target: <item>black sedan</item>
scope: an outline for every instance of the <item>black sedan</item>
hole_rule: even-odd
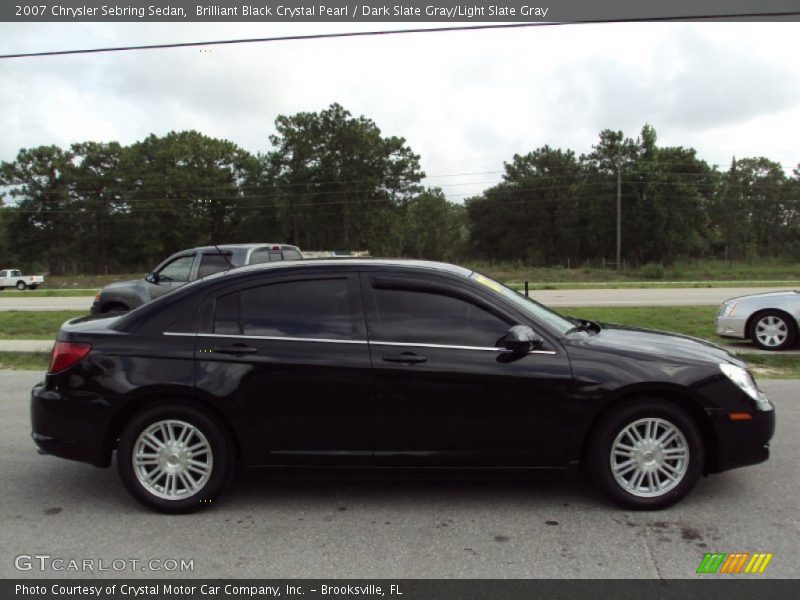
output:
[[[46,378],[32,390],[33,440],[46,453],[109,467],[115,448],[120,475],[131,494],[145,505],[166,512],[185,512],[204,506],[222,490],[237,466],[344,466],[570,470],[582,463],[600,488],[621,505],[642,509],[667,507],[689,493],[700,475],[766,461],[774,428],[774,410],[741,361],[712,344],[686,337],[566,318],[478,273],[447,264],[394,260],[337,260],[263,264],[221,273],[187,285],[121,317],[72,319],[61,328]]]

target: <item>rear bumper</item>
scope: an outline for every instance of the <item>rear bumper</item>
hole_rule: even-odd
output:
[[[99,467],[109,467],[111,453],[105,442],[109,419],[106,408],[96,402],[94,398],[90,402],[67,397],[54,390],[47,389],[45,382],[35,385],[31,393],[31,411],[32,437],[38,448],[45,453],[68,459],[89,463]]]
[[[760,463],[766,461],[770,455],[769,445],[775,429],[775,413],[774,409],[770,411],[755,411],[752,415],[752,419],[736,421],[731,420],[727,413],[712,416],[718,444],[718,451],[715,463],[709,472],[721,472],[736,468]]]

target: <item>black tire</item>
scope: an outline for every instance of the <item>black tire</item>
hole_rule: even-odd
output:
[[[16,288],[20,291],[24,291],[27,287],[24,281],[18,281],[16,285]]]
[[[38,284],[33,284],[29,286],[31,290],[36,290],[38,288]]]
[[[656,510],[665,508],[679,501],[693,489],[703,469],[705,458],[705,449],[701,433],[693,418],[683,409],[669,401],[658,399],[638,399],[624,404],[601,418],[592,431],[586,449],[585,459],[590,475],[596,486],[615,502],[627,508],[639,510]],[[638,422],[637,431],[647,426],[642,420],[667,423],[680,432],[684,440],[677,439],[666,445],[667,452],[674,454],[678,451],[672,444],[688,448],[688,460],[669,459],[669,469],[677,467],[683,474],[674,482],[667,480],[662,491],[649,492],[644,489],[644,479],[633,492],[637,468],[632,471],[629,487],[624,487],[611,470],[613,461],[619,469],[627,458],[611,454],[618,436],[622,436],[621,442],[632,440],[622,431]],[[661,452],[665,447],[639,446],[630,455],[631,459],[645,465],[641,470],[643,472],[653,468],[664,456]],[[651,488],[655,487],[655,478],[662,480],[667,472],[666,467],[661,467],[661,472],[655,471],[654,480],[647,484]],[[666,433],[666,425],[661,424],[662,433]],[[656,425],[654,439],[658,439],[658,429]]]
[[[775,310],[765,310],[757,313],[752,317],[748,326],[749,336],[755,345],[764,350],[775,351],[780,351],[795,346],[798,334],[797,325],[793,317],[781,311]],[[760,339],[759,336],[765,337],[761,332],[760,327],[762,323],[766,326],[773,324],[776,326],[776,335],[785,335],[782,342],[770,345],[767,341],[771,338]]]
[[[164,404],[147,408],[135,415],[125,427],[120,437],[117,452],[117,465],[123,483],[134,498],[147,507],[163,513],[189,513],[209,505],[224,488],[232,477],[234,454],[232,443],[224,428],[203,412],[183,404]],[[161,484],[162,490],[154,491],[143,484],[133,463],[134,451],[142,434],[150,427],[165,421],[188,424],[205,437],[210,454],[195,454],[211,464],[207,476],[197,476],[200,481],[205,480],[198,488],[190,493],[185,485],[182,496],[177,489],[174,498],[159,497],[158,493],[169,494],[168,483]],[[154,484],[171,481],[166,474],[154,478]],[[154,465],[152,469],[167,469],[167,465]],[[201,441],[200,437],[192,437],[188,440]],[[177,480],[178,476],[173,475],[173,480]]]

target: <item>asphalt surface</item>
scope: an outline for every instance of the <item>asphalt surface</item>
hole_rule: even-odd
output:
[[[775,554],[763,577],[800,577],[800,472],[800,402],[796,396],[800,381],[765,381],[763,387],[777,405],[778,423],[772,458],[767,463],[701,479],[693,493],[678,505],[660,512],[630,512],[609,504],[582,479],[549,481],[444,479],[398,478],[338,478],[286,477],[260,470],[241,473],[216,505],[190,516],[166,516],[150,512],[136,504],[124,490],[114,469],[104,469],[37,454],[29,436],[28,393],[40,373],[0,371],[0,457],[0,577],[161,576],[216,577],[540,578],[692,578],[705,552],[771,552]],[[131,570],[90,573],[14,569],[15,556],[41,554],[64,559],[136,559],[193,559],[194,571],[184,573]]]
[[[763,292],[795,289],[790,287],[754,287],[732,288],[685,288],[645,289],[590,289],[568,290],[531,290],[530,296],[548,306],[655,306],[684,305],[716,305],[732,297]],[[4,298],[0,296],[0,311],[17,310],[84,310],[88,312],[92,303],[93,297],[8,297]]]

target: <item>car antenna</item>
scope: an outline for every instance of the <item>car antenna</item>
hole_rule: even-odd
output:
[[[213,244],[213,245],[219,254],[224,257],[229,266],[227,270],[226,271],[231,269],[235,267],[234,266],[231,261],[227,254],[224,254],[220,249],[217,244]]]

